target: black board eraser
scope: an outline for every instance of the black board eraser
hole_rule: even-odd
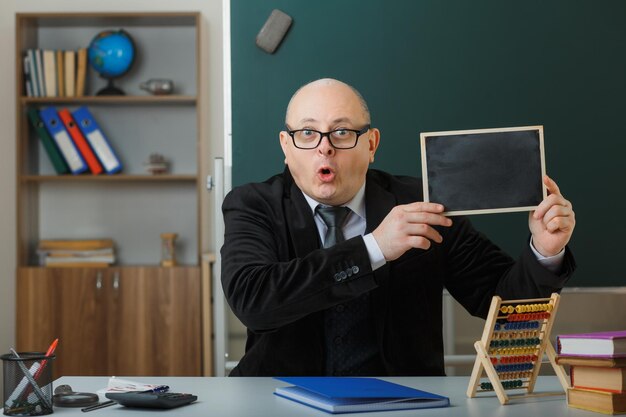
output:
[[[274,9],[256,37],[256,45],[266,52],[271,54],[274,53],[282,41],[291,25],[293,19],[285,13],[277,9]]]

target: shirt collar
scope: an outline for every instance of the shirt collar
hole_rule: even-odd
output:
[[[353,198],[345,204],[341,205],[349,208],[356,214],[363,219],[365,219],[365,182]],[[318,202],[303,192],[303,194],[313,213],[315,216],[315,210],[318,205],[326,206],[327,205]]]

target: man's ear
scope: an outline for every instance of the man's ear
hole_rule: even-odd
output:
[[[287,162],[287,151],[289,144],[290,137],[289,134],[285,131],[281,131],[279,135],[279,140],[281,148],[285,156],[285,165]]]
[[[370,156],[370,163],[374,162],[374,158],[375,154],[380,142],[380,131],[376,128],[371,128],[368,133],[369,150]]]

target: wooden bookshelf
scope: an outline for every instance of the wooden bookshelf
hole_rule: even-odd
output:
[[[201,16],[195,12],[142,13],[16,13],[15,83],[17,172],[17,346],[21,351],[45,349],[51,337],[61,337],[55,369],[55,375],[201,375],[203,343],[200,325],[204,309],[200,295],[201,232],[203,228],[201,212],[201,169],[205,156],[201,152],[202,125],[200,93],[202,89],[200,46]],[[27,49],[75,50],[87,47],[97,32],[124,29],[133,37],[138,55],[130,72],[114,82],[127,93],[122,96],[95,96],[104,83],[92,69],[88,70],[85,95],[80,97],[28,97],[24,88],[23,55]],[[57,175],[27,117],[27,109],[51,107],[73,109],[84,106],[89,108],[122,162],[123,172],[111,175]],[[117,264],[107,268],[52,268],[39,266],[37,246],[40,239],[87,239],[110,237],[115,241]],[[178,233],[182,242],[176,257],[182,266],[171,268],[160,267],[161,249],[159,235],[163,232]],[[175,92],[171,95],[152,95],[139,89],[139,83],[152,78],[167,78],[174,80]],[[154,152],[163,154],[172,164],[169,173],[152,175],[145,171],[145,160]],[[157,350],[153,344],[158,339],[162,342]]]

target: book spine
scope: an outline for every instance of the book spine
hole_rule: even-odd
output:
[[[68,167],[63,157],[49,133],[46,129],[42,120],[41,119],[37,110],[33,108],[28,108],[27,113],[28,117],[36,132],[57,174],[61,175],[69,172]]]
[[[91,250],[109,248],[113,247],[113,241],[109,239],[74,240],[45,240],[40,240],[38,247],[39,250],[68,249],[66,250]]]
[[[40,116],[53,139],[64,157],[67,164],[73,174],[78,174],[86,171],[87,167],[82,157],[72,141],[68,133],[64,127],[54,107],[49,107],[40,111]]]
[[[65,73],[65,96],[70,97],[75,97],[75,78],[76,54],[74,50],[69,50],[64,53],[65,63],[64,67]]]
[[[80,152],[92,173],[92,174],[97,175],[103,172],[103,168],[94,154],[82,133],[76,124],[70,113],[67,109],[63,109],[59,112],[59,116],[70,135],[76,146]]]
[[[36,49],[34,52],[36,68],[38,88],[39,88],[39,97],[47,97],[44,79],[43,68],[43,61],[42,52],[40,49]]]
[[[35,54],[35,50],[29,48],[26,52],[28,58],[30,78],[31,83],[31,87],[33,91],[33,97],[41,97],[37,79],[37,67]]]
[[[43,50],[43,62],[44,80],[46,88],[46,97],[57,97],[56,78],[56,72],[55,51],[51,50]]]
[[[121,171],[122,167],[121,163],[110,144],[108,140],[105,136],[89,110],[83,106],[73,112],[73,116],[81,130],[102,164],[107,174],[112,174]]]
[[[57,97],[65,97],[65,86],[64,61],[65,63],[64,56],[64,51],[60,50],[56,50],[56,66],[57,72],[56,70],[57,88]]]
[[[85,93],[86,74],[87,66],[87,48],[80,48],[77,53],[77,65],[76,84],[75,93],[77,97],[82,97]]]

